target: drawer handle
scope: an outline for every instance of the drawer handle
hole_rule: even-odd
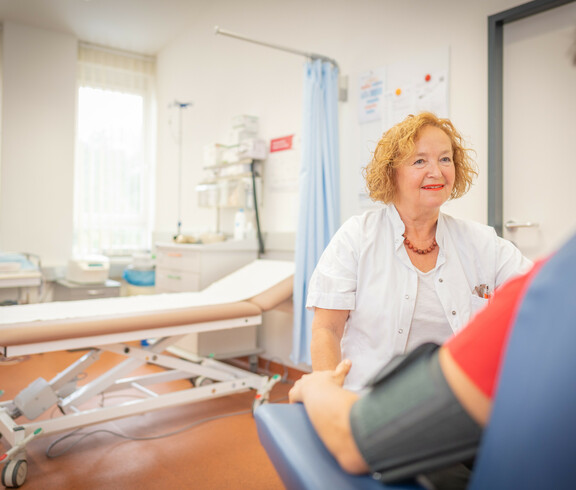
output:
[[[167,254],[169,257],[173,257],[178,258],[182,257],[182,253],[171,252]]]
[[[100,290],[94,289],[96,290],[88,290],[86,291],[88,295],[94,296],[99,295],[104,293]]]
[[[170,275],[170,274],[166,276],[168,279],[181,280],[181,276],[174,275]]]

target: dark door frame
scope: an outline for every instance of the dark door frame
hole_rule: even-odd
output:
[[[502,236],[503,230],[503,46],[503,38],[504,26],[509,23],[529,17],[575,1],[575,0],[535,0],[488,17],[488,224],[494,227],[498,235]]]

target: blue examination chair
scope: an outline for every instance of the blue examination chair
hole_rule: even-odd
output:
[[[548,489],[561,490],[576,489],[576,305],[576,238],[575,236],[546,263],[530,286],[521,305],[508,345],[490,420],[480,445],[469,488],[473,490]],[[255,414],[260,439],[279,475],[288,489],[404,489],[421,488],[415,483],[383,485],[367,476],[357,477],[344,473],[316,435],[301,404],[269,404],[259,407]]]

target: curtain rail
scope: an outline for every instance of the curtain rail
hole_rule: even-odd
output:
[[[318,54],[294,49],[269,43],[256,40],[221,29],[217,26],[215,26],[215,34],[218,35],[218,34],[230,37],[279,50],[306,57],[312,59],[318,59],[332,63],[336,68],[339,68],[338,63],[334,59]]]

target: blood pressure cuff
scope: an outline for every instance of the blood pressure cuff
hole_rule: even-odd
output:
[[[481,427],[467,414],[453,394],[441,371],[438,358],[439,346],[434,344],[424,344],[407,355],[396,358],[376,375],[371,382],[369,391],[353,405],[350,417],[352,432],[357,445],[375,478],[388,483],[413,477],[471,459],[475,456],[482,432]]]

